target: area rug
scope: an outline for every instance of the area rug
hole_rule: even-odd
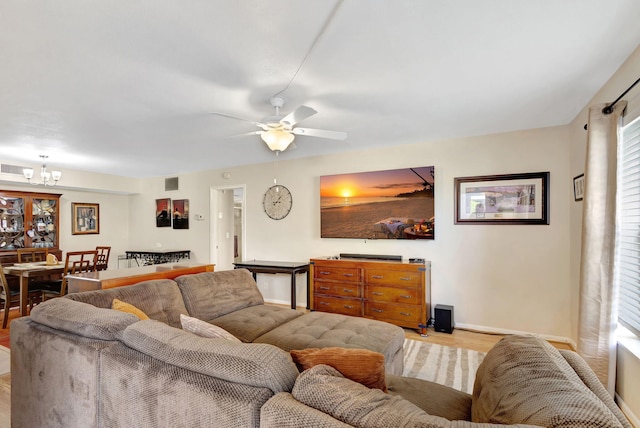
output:
[[[486,354],[482,352],[439,345],[405,338],[404,349],[404,367],[403,376],[424,379],[451,387],[464,392],[471,393],[473,389],[473,385],[477,368]]]
[[[3,346],[0,346],[0,375],[2,375],[6,374],[10,372],[10,349]]]

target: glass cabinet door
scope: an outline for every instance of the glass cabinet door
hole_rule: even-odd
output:
[[[25,243],[25,199],[20,197],[0,197],[0,250],[11,250],[24,247]]]
[[[57,236],[58,232],[56,226],[57,222],[56,220],[58,208],[58,201],[54,199],[49,199],[33,198],[32,205],[32,215],[31,228],[27,233],[31,239],[31,247],[38,248],[51,248],[56,247],[57,242]]]

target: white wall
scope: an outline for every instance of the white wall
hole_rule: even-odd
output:
[[[213,261],[209,249],[210,221],[195,222],[192,215],[189,231],[155,227],[154,202],[156,198],[190,199],[191,214],[204,213],[209,221],[209,195],[211,186],[246,184],[247,194],[247,259],[282,260],[295,261],[343,253],[399,254],[405,257],[421,257],[432,261],[432,304],[454,304],[456,324],[489,330],[493,329],[530,332],[563,338],[570,337],[569,212],[571,181],[569,175],[569,135],[567,127],[553,128],[393,147],[352,153],[288,161],[285,153],[280,155],[277,169],[272,163],[227,169],[232,178],[225,180],[220,170],[180,176],[180,191],[164,192],[164,178],[144,180],[140,194],[132,196],[131,217],[132,245],[146,248],[161,244],[163,248],[189,247],[197,260],[203,262]],[[330,239],[320,239],[319,179],[320,175],[422,166],[435,165],[436,240],[405,241]],[[453,225],[453,178],[460,176],[550,171],[550,226]],[[281,221],[270,220],[262,210],[262,198],[265,190],[273,184],[274,170],[279,184],[287,186],[293,194],[293,210]],[[267,300],[286,303],[289,298],[288,278],[284,276],[262,275],[257,279]],[[306,305],[305,277],[300,276],[298,282],[298,305]]]

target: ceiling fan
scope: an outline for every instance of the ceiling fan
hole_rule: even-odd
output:
[[[270,97],[270,104],[275,108],[275,115],[264,118],[262,122],[257,122],[222,113],[212,112],[212,114],[247,122],[259,127],[261,130],[253,131],[242,135],[260,135],[262,139],[272,151],[279,152],[286,150],[293,141],[296,135],[316,137],[337,140],[346,140],[347,134],[343,132],[296,127],[298,123],[317,113],[315,109],[302,105],[298,107],[292,112],[285,116],[280,115],[280,110],[283,106],[285,101],[283,97],[277,96]]]

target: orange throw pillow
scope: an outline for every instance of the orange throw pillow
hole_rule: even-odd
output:
[[[141,320],[148,320],[149,318],[143,311],[136,307],[128,303],[121,301],[117,299],[113,299],[111,309],[119,310],[119,311],[132,314],[137,316]]]
[[[320,364],[324,364],[333,367],[341,373],[347,378],[371,388],[376,388],[386,392],[384,357],[381,353],[363,349],[332,347],[327,348],[311,348],[300,350],[291,350],[290,353],[294,361],[302,371]]]

